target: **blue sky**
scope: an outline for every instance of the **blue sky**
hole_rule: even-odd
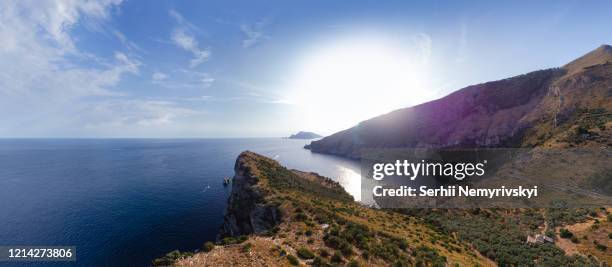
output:
[[[612,44],[612,1],[546,1],[421,1],[127,1],[115,0],[85,1],[8,1],[0,3],[0,137],[258,137],[285,136],[302,129],[328,134],[344,129],[373,116],[441,97],[468,85],[512,76],[535,70],[560,66],[604,43]]]

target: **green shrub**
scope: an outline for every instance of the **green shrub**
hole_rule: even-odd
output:
[[[360,266],[358,262],[355,260],[351,260],[348,265],[348,267],[358,267]]]
[[[405,250],[408,248],[408,244],[407,240],[406,240],[402,238],[396,240],[395,241],[398,245],[400,249]]]
[[[421,265],[424,266],[428,263],[434,266],[445,266],[446,262],[446,257],[439,255],[437,250],[435,249],[424,246],[419,247],[413,251],[413,255],[416,259],[417,263],[417,265]]]
[[[214,249],[215,247],[214,243],[210,242],[205,242],[202,248],[202,249],[204,252],[208,252]]]
[[[262,234],[265,236],[273,236],[277,234],[280,230],[281,229],[277,226],[276,226],[268,230],[267,230]]]
[[[343,262],[342,256],[337,252],[336,251],[332,257],[331,256],[331,261],[335,263],[339,263]]]
[[[313,259],[315,256],[311,251],[304,247],[302,247],[297,250],[297,254],[300,258],[305,259]]]
[[[242,248],[242,252],[250,252],[252,248],[252,244],[250,243],[246,243]]]
[[[173,265],[174,261],[175,260],[169,259],[165,258],[159,258],[152,261],[152,266],[169,266]]]
[[[345,246],[340,249],[340,250],[343,255],[349,257],[347,256],[351,256],[353,253],[352,247],[350,246]]]
[[[566,238],[571,238],[573,235],[573,233],[567,229],[566,228],[562,228],[561,230],[560,228],[560,237],[563,238],[568,239]]]
[[[303,221],[307,219],[308,219],[307,215],[304,215],[306,214],[299,212],[301,213],[296,213],[294,217],[294,220],[299,221]]]
[[[226,245],[231,244],[236,240],[232,237],[224,237],[220,242],[221,245]]]
[[[248,236],[244,235],[242,235],[238,237],[226,237],[221,240],[221,244],[224,245],[239,244],[245,242],[248,238]]]
[[[313,261],[312,266],[316,267],[320,267],[327,266],[327,265],[322,258],[318,257],[315,257]]]
[[[295,266],[299,265],[299,261],[298,260],[295,256],[291,255],[287,255],[287,259],[291,265]]]
[[[193,256],[195,254],[192,252],[180,252],[179,250],[175,250],[166,254],[164,257],[153,260],[152,263],[153,266],[168,266],[173,265],[175,261],[179,259]]]

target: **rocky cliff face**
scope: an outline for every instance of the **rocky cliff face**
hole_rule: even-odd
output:
[[[232,191],[228,201],[223,224],[218,237],[236,236],[245,235],[256,233],[262,233],[267,230],[272,228],[280,222],[281,218],[281,214],[277,207],[267,202],[265,197],[266,192],[260,188],[258,184],[260,179],[252,168],[249,157],[249,152],[243,152],[237,159],[235,165],[235,174],[232,185]]]
[[[306,147],[316,152],[359,158],[361,149],[368,148],[385,148],[456,147],[470,148],[479,147],[520,147],[538,145],[553,142],[563,142],[572,145],[567,136],[577,131],[571,127],[588,127],[585,131],[599,135],[591,139],[608,144],[610,134],[605,125],[610,123],[610,113],[612,109],[612,47],[604,45],[561,68],[537,71],[507,79],[470,86],[457,91],[443,98],[416,106],[397,110],[362,122],[354,127],[313,142]],[[587,117],[599,116],[600,120],[593,125],[578,126],[584,122],[581,114]]]

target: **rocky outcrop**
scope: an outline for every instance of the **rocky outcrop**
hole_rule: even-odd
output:
[[[256,233],[262,233],[280,223],[281,217],[279,209],[274,205],[266,201],[265,191],[261,189],[258,184],[260,179],[253,170],[251,155],[252,153],[247,151],[242,153],[237,159],[234,168],[235,172],[235,176],[233,177],[232,190],[225,213],[224,221],[219,234],[220,238],[231,236],[235,236],[246,235]]]
[[[359,159],[362,149],[370,148],[433,148],[515,147],[540,145],[560,133],[560,129],[568,129],[575,124],[580,124],[576,120],[576,113],[596,111],[604,115],[605,121],[612,108],[612,47],[604,45],[560,68],[537,71],[507,79],[470,86],[457,91],[443,98],[419,105],[394,111],[362,122],[351,128],[313,142],[305,147],[315,152],[333,154]]]

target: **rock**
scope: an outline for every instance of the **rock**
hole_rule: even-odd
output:
[[[228,237],[233,237],[257,233],[262,233],[272,228],[280,223],[281,215],[277,207],[269,203],[265,199],[265,193],[259,190],[257,186],[259,178],[251,172],[248,158],[244,155],[251,152],[243,152],[236,161],[235,166],[235,174],[232,186],[232,190],[225,213],[224,222],[220,229],[219,238]]]

